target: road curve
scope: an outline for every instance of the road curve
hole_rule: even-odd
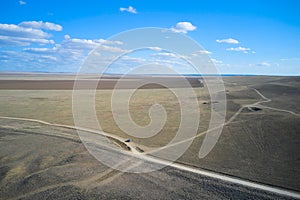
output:
[[[215,172],[199,169],[177,163],[171,163],[168,161],[164,160],[141,153],[134,149],[136,147],[130,144],[126,144],[133,150],[130,154],[132,156],[148,162],[152,162],[158,164],[172,167],[181,170],[201,175],[228,182],[241,185],[248,187],[282,195],[289,197],[300,199],[300,193],[293,191],[272,186],[270,186],[258,183],[252,181],[244,180],[240,178],[229,176]],[[113,138],[122,142],[124,141],[124,139],[104,132],[85,128],[66,125],[60,124],[54,124],[40,120],[34,119],[22,118],[12,117],[0,116],[0,118],[5,119],[19,120],[26,121],[41,123],[47,125],[59,127],[85,131],[94,133]]]

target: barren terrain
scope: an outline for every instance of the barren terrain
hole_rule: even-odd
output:
[[[43,125],[39,123],[8,119],[1,119],[1,149],[0,154],[1,178],[1,199],[36,198],[50,196],[54,198],[68,197],[73,198],[115,198],[119,197],[138,198],[143,197],[154,198],[164,189],[164,198],[230,198],[281,198],[274,193],[270,193],[234,184],[229,184],[222,181],[168,167],[162,170],[146,174],[126,174],[110,169],[97,161],[87,152],[74,130]],[[300,139],[299,134],[300,127],[299,102],[300,77],[276,77],[250,76],[248,77],[224,77],[227,100],[227,113],[223,131],[217,144],[207,157],[200,159],[198,153],[209,124],[211,104],[219,104],[211,101],[206,87],[199,87],[199,83],[193,81],[201,113],[198,133],[190,147],[177,162],[185,165],[255,182],[259,184],[268,185],[292,191],[299,192],[300,159],[299,154]],[[12,82],[16,75],[0,77],[0,116],[35,119],[57,124],[74,125],[72,113],[72,77],[50,80],[41,84],[42,80],[38,80],[32,75],[23,80]],[[165,145],[173,138],[177,131],[180,120],[179,106],[175,95],[165,88],[150,85],[137,91],[130,102],[130,112],[134,121],[140,125],[147,125],[149,121],[148,110],[155,102],[164,106],[168,115],[167,121],[163,129],[153,137],[145,139],[130,137],[132,147],[146,152]],[[114,80],[107,78],[105,88],[100,87],[96,94],[96,110],[99,121],[104,131],[118,138],[128,139],[128,135],[118,128],[113,119],[110,104],[111,90]],[[110,139],[111,143],[126,150],[126,144],[122,141]],[[178,86],[178,90],[185,89]]]

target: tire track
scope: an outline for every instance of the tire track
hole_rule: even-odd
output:
[[[167,166],[193,173],[199,174],[205,176],[236,184],[269,192],[300,199],[300,193],[293,191],[272,186],[262,184],[252,181],[244,180],[240,178],[229,176],[215,172],[208,171],[195,168],[176,163],[171,163],[168,161],[153,157],[137,151],[136,152],[134,147],[130,147],[132,148],[131,155],[144,161],[150,162]],[[256,91],[258,95],[264,99],[255,103],[247,105],[243,105],[227,122],[210,130],[205,131],[193,137],[186,140],[175,143],[158,149],[151,152],[154,152],[189,141],[201,136],[209,132],[210,131],[218,129],[222,126],[227,125],[233,121],[241,112],[244,108],[252,106],[257,106],[262,103],[266,103],[272,100],[266,97],[256,89],[251,88]],[[52,124],[44,121],[33,119],[24,118],[6,117],[0,116],[0,118],[8,119],[12,119],[37,122],[53,126],[75,129],[100,134],[104,136],[111,137],[118,140],[123,141],[123,138],[118,137],[111,134],[106,133],[95,130],[90,129],[59,124]],[[74,184],[74,181],[48,186],[32,192],[31,194],[40,192],[49,189],[70,184]],[[110,171],[106,174],[114,174],[114,176],[108,178],[114,178],[121,174]],[[269,109],[278,110],[285,112],[294,113],[291,111],[269,107]],[[144,162],[137,162],[138,165]],[[297,116],[299,114],[293,113]],[[146,153],[151,153],[150,151]]]

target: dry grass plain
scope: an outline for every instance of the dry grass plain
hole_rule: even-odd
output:
[[[283,111],[266,108],[258,111],[254,111],[244,108],[234,120],[225,126],[217,144],[211,153],[203,159],[198,159],[198,153],[205,135],[195,138],[191,146],[177,162],[202,168],[246,179],[293,190],[300,191],[300,159],[299,154],[300,138],[299,134],[300,126],[300,116]],[[227,112],[226,119],[228,120],[243,106],[263,100],[261,96],[251,88],[256,89],[272,101],[261,104],[273,108],[292,111],[299,114],[299,85],[300,81],[299,77],[268,77],[252,76],[250,77],[224,77],[227,99]],[[0,90],[0,115],[5,116],[38,119],[53,123],[73,125],[72,108],[72,90],[57,89],[35,90],[14,88],[9,90]],[[179,107],[176,97],[168,89],[158,88],[154,89],[139,89],[131,100],[130,105],[130,112],[134,121],[141,126],[149,123],[148,110],[154,103],[162,104],[166,109],[168,116],[166,124],[160,132],[153,137],[145,139],[130,137],[132,141],[145,151],[167,144],[174,136],[178,128],[180,116]],[[117,127],[113,119],[110,105],[111,89],[99,89],[96,95],[96,110],[99,121],[104,131],[117,135],[125,139],[129,136]],[[195,87],[201,113],[198,134],[207,130],[210,116],[211,103],[219,102],[211,102],[206,87]],[[22,167],[13,170],[11,174],[22,172]],[[73,150],[64,152],[64,155],[73,156]],[[5,166],[6,160],[1,157],[1,166]],[[17,159],[12,156],[12,160]]]

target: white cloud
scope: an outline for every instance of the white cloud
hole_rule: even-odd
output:
[[[153,57],[162,57],[173,58],[177,58],[181,57],[173,53],[167,52],[160,52],[162,53],[157,53],[150,55]]]
[[[218,65],[223,64],[223,61],[212,58],[211,57],[211,61],[215,64]]]
[[[64,35],[64,39],[67,40],[71,38],[70,35]]]
[[[24,48],[23,51],[16,53],[18,54],[9,53],[9,59],[5,58],[1,59],[7,61],[0,61],[3,62],[14,64],[21,66],[20,62],[21,63],[34,66],[37,64],[42,67],[42,61],[45,61],[45,68],[52,66],[54,67],[59,66],[65,69],[77,69],[82,63],[90,51],[97,47],[98,48],[96,53],[109,52],[112,54],[115,53],[123,53],[128,51],[121,48],[112,45],[121,45],[120,41],[115,41],[100,39],[93,40],[89,39],[72,38],[68,35],[65,35],[63,42],[60,44],[56,44],[51,48],[38,48],[34,47]],[[97,64],[99,64],[99,60],[97,60]],[[110,45],[103,45],[105,44],[112,44]],[[34,60],[38,61],[36,64]]]
[[[230,67],[231,65],[227,63],[225,63],[221,60],[215,59],[216,58],[211,58],[211,62],[217,67]]]
[[[48,60],[57,61],[58,60],[57,57],[53,56],[45,55],[41,55],[40,58],[47,59]]]
[[[190,68],[193,68],[187,62],[183,60],[179,57],[172,53],[162,52],[163,53],[158,53],[150,55],[150,57],[134,57],[126,55],[120,57],[117,61],[113,63],[113,67],[110,69],[116,71],[116,68],[119,73],[122,71],[124,73],[139,66],[144,66],[139,70],[142,70],[142,73],[157,73],[162,74],[167,72],[171,69],[175,69],[190,70]]]
[[[228,51],[234,51],[246,53],[250,53],[248,52],[252,49],[248,48],[242,47],[238,46],[240,47],[234,47],[236,48],[233,47],[225,49]]]
[[[94,41],[89,39],[85,39],[71,38],[67,36],[65,36],[65,39],[62,44],[64,45],[64,47],[72,49],[90,49],[90,50],[94,48],[100,44]]]
[[[100,39],[96,39],[98,40],[93,40],[96,42],[101,44],[112,45],[121,45],[124,43],[121,41],[115,41]]]
[[[279,60],[281,61],[291,61],[300,60],[300,57],[293,57],[291,58],[283,58]]]
[[[158,47],[148,47],[148,49],[155,51],[162,51],[162,48]]]
[[[206,50],[200,50],[195,52],[194,52],[190,55],[194,56],[203,55],[207,55],[211,54],[211,52]]]
[[[26,21],[22,22],[18,25],[20,26],[28,28],[41,29],[56,31],[62,31],[62,26],[60,25],[49,22],[37,21]]]
[[[192,31],[196,30],[197,27],[192,24],[193,23],[187,22],[178,22],[174,28],[173,26],[170,30],[177,33],[187,33],[188,31]]]
[[[201,50],[197,52],[200,54],[211,54],[211,52],[206,50]]]
[[[6,56],[5,61],[4,68],[11,69],[9,68],[13,65],[15,69],[23,70],[25,66],[27,69],[34,70],[43,69],[47,68],[50,70],[54,65],[51,64],[56,63],[57,58],[51,55],[30,54],[26,52],[10,51],[2,51],[1,54],[5,56]],[[4,60],[0,59],[0,63]]]
[[[19,1],[19,5],[25,5],[27,3],[25,1],[21,0]]]
[[[52,53],[56,51],[58,49],[54,47],[55,48],[26,48],[22,49],[26,52],[33,53]]]
[[[109,46],[105,45],[100,45],[98,48],[103,51],[117,53],[126,53],[130,51],[126,50],[125,50],[118,47]]]
[[[54,44],[54,42],[55,41],[47,39],[52,36],[51,35],[41,29],[29,27],[24,27],[20,25],[10,24],[0,24],[0,46],[28,46],[33,43],[42,45],[49,44]],[[54,26],[51,28],[53,29],[56,27],[51,24],[44,24],[47,25],[51,30],[50,26]]]
[[[36,43],[41,45],[50,44],[54,44],[54,42],[55,41],[41,38],[29,38],[19,37],[1,36],[0,34],[0,47],[3,46],[28,46],[33,43]]]
[[[126,55],[125,55],[121,57],[119,57],[121,58],[116,61],[118,65],[129,66],[134,66],[144,64],[148,63],[147,62],[147,60],[143,58],[139,57],[134,57]]]
[[[120,11],[123,12],[125,11],[130,13],[137,14],[137,12],[135,8],[131,6],[127,7],[129,8],[120,7]]]
[[[125,53],[129,51],[122,48],[121,49],[122,41],[118,41],[99,39],[85,39],[73,38],[68,35],[64,35],[64,40],[59,44],[55,44],[54,40],[48,39],[51,35],[41,30],[43,28],[49,30],[60,30],[56,27],[45,23],[22,23],[21,25],[7,24],[0,24],[0,47],[11,46],[27,46],[28,48],[20,49],[16,48],[12,51],[0,51],[0,66],[7,69],[11,66],[15,66],[15,69],[19,69],[21,70],[25,67],[27,69],[38,70],[39,67],[44,70],[55,71],[60,71],[60,67],[65,72],[68,68],[72,71],[77,70],[84,60],[90,51],[97,47],[99,47],[97,52],[102,53],[106,52],[109,55],[117,53]],[[47,48],[49,46],[37,48],[34,44],[44,45],[52,43],[53,47]],[[31,27],[22,27],[24,26],[33,26]]]
[[[149,60],[148,58],[146,63],[145,61],[145,64],[150,63],[154,64],[171,68],[180,68],[189,69],[192,67],[188,64],[187,60],[189,59],[188,56],[180,55],[175,53],[167,52],[158,52],[160,53],[151,54]],[[163,71],[164,69],[162,68],[161,70]]]
[[[117,47],[108,45],[119,45],[124,44],[120,41],[115,41],[100,39],[92,40],[88,39],[84,39],[72,38],[68,35],[66,35],[64,36],[65,40],[63,42],[64,47],[67,48],[72,49],[91,50],[97,47],[98,47],[98,50],[110,52],[119,53],[124,53],[128,51]]]
[[[263,63],[256,64],[256,66],[267,67],[269,67],[271,64],[267,62],[261,62]]]
[[[34,38],[46,38],[51,36],[47,33],[43,31],[38,29],[28,28],[23,27],[13,24],[0,24],[0,35],[15,37],[19,37]]]
[[[235,44],[239,44],[239,41],[235,39],[231,38],[227,38],[229,39],[217,39],[216,42],[220,43]]]
[[[102,44],[107,42],[113,44],[119,44],[119,42],[117,41],[111,41],[100,39],[94,40],[88,39],[84,39],[72,38],[68,35],[65,35],[63,42],[61,44],[57,44],[52,48],[24,48],[23,51],[31,53],[60,53],[73,52],[80,53],[84,52],[88,53],[91,50],[97,47],[99,51],[111,52],[115,53],[124,53],[128,51],[118,47],[106,45]]]

